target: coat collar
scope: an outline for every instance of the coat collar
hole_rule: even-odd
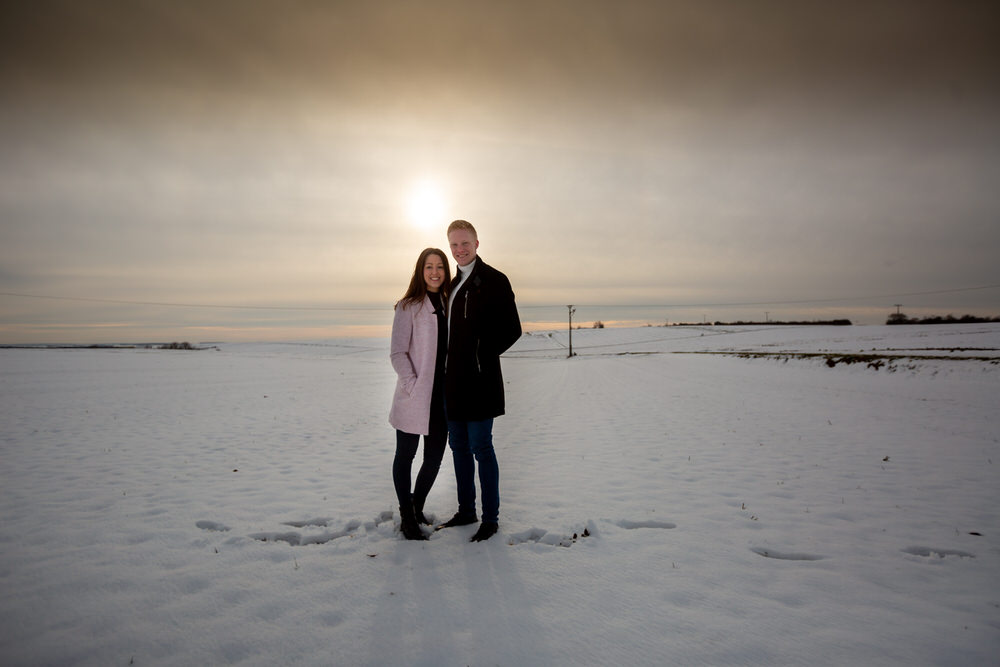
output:
[[[472,264],[472,269],[468,272],[468,276],[463,281],[461,277],[456,276],[451,283],[450,291],[454,294],[461,283],[463,285],[470,280],[476,279],[481,270],[486,265],[481,256],[477,256],[477,257]],[[457,271],[461,272],[464,276],[466,274],[461,267],[457,267]]]

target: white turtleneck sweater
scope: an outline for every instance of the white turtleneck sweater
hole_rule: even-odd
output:
[[[450,341],[450,328],[451,314],[453,310],[453,306],[455,297],[473,270],[479,258],[477,258],[465,266],[456,268],[459,276],[459,282],[451,291],[449,295],[448,306],[448,319],[447,317],[449,339]]]
[[[457,271],[459,275],[459,282],[451,291],[449,295],[448,312],[449,327],[451,316],[452,308],[455,297],[473,270],[478,260],[478,258],[463,267],[457,267]]]

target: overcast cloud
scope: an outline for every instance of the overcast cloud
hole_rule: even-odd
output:
[[[354,330],[343,325],[385,324],[423,246],[446,247],[445,226],[454,218],[470,219],[479,229],[482,257],[510,275],[527,320],[536,306],[565,304],[669,306],[669,319],[793,317],[849,317],[860,323],[882,322],[898,299],[913,313],[1000,315],[1000,28],[992,2],[593,2],[327,2],[39,1],[6,6],[0,41],[0,342],[321,337]],[[407,198],[421,180],[436,184],[445,199],[440,223],[421,227],[407,218]],[[155,306],[160,303],[276,307],[256,310]]]

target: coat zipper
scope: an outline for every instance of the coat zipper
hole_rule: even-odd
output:
[[[481,366],[479,356],[479,351],[480,343],[479,339],[477,339],[475,352],[475,356],[477,368],[477,373],[481,373]],[[464,319],[468,319],[468,311],[469,291],[467,290],[464,295]]]

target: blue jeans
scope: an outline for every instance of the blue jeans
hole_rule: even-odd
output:
[[[492,441],[493,418],[480,421],[448,421],[449,442],[452,450],[456,476],[459,514],[476,517],[476,505],[475,470],[478,462],[483,511],[481,521],[497,523],[499,512],[499,468]]]

